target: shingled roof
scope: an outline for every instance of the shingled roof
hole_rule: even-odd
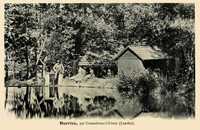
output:
[[[162,52],[161,49],[160,49],[156,46],[152,47],[148,46],[129,46],[127,47],[118,54],[114,59],[115,60],[119,59],[127,50],[129,50],[140,59],[143,61],[144,60],[162,59],[166,59],[167,57],[167,55]]]

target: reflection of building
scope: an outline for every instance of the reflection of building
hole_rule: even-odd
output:
[[[165,71],[167,70],[167,58],[165,54],[161,52],[161,50],[156,47],[144,46],[131,46],[127,47],[118,54],[113,60],[117,62],[118,69],[118,73],[119,75],[122,74],[128,75],[134,72],[138,72],[148,68],[150,68],[153,70],[160,68],[158,69]]]

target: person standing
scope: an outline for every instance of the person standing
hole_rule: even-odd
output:
[[[55,73],[55,84],[59,85],[57,86],[61,85],[63,78],[64,71],[64,67],[59,59],[58,61],[57,59],[57,63],[53,66],[53,69]],[[58,87],[58,97],[62,96],[63,95],[62,92],[61,87]]]

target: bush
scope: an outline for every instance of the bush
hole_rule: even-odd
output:
[[[117,88],[122,97],[126,98],[126,99],[128,98],[129,99],[134,97],[133,92],[135,90],[132,90],[136,87],[134,87],[136,82],[136,79],[137,78],[128,76],[122,75],[119,77],[119,80],[117,84]]]
[[[124,98],[130,98],[130,99],[134,98],[138,99],[141,105],[142,105],[143,111],[150,112],[156,112],[158,111],[166,113],[169,117],[190,117],[195,115],[195,92],[194,83],[191,83],[186,80],[184,76],[180,76],[180,75],[169,78],[171,79],[162,78],[164,77],[155,78],[153,74],[147,71],[139,74],[132,74],[132,76],[129,76],[121,75],[118,82],[117,87],[119,91]]]
[[[156,88],[158,87],[158,84],[154,76],[155,75],[153,75],[149,73],[145,74],[144,74],[139,77],[137,83],[135,87],[136,87],[135,92],[139,98],[140,103],[143,105],[143,110],[146,111],[158,111],[157,98],[155,93],[154,93]]]
[[[189,85],[183,83],[181,84],[174,83],[174,79],[173,79],[164,84],[161,95],[162,98],[161,109],[162,112],[166,112],[170,117],[190,117],[195,115],[195,110],[194,106],[195,102],[194,90],[192,87],[191,89]],[[171,90],[170,88],[171,86]]]
[[[144,111],[156,111],[158,110],[156,96],[154,93],[154,92],[158,85],[157,81],[155,79],[154,75],[149,73],[150,72],[146,71],[142,73],[134,73],[130,76],[121,75],[119,78],[119,81],[117,85],[118,90],[124,98],[138,98],[139,101],[142,106]]]

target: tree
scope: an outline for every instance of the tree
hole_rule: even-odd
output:
[[[5,50],[8,55],[10,55],[12,51],[12,59],[13,57],[14,61],[19,62],[21,63],[26,62],[26,72],[27,70],[26,78],[30,77],[29,72],[30,66],[34,65],[32,64],[34,63],[30,63],[31,59],[36,56],[35,55],[31,55],[34,47],[36,48],[37,46],[36,47],[37,40],[36,42],[36,37],[32,36],[32,34],[34,31],[37,24],[35,20],[34,14],[33,9],[32,11],[33,5],[31,4],[5,4]]]
[[[99,55],[103,60],[104,54],[108,54],[110,58],[117,53],[120,46],[137,45],[156,45],[171,56],[174,57],[178,57],[183,63],[182,72],[188,72],[189,77],[194,77],[192,70],[194,70],[194,4],[138,4],[134,3],[118,4],[53,4],[5,4],[5,46],[8,56],[10,52],[14,51],[13,57],[16,57],[16,61],[26,62],[27,71],[30,64],[36,64],[30,59],[37,56],[37,61],[41,58],[47,57],[47,62],[50,69],[53,63],[59,58],[63,59],[66,69],[71,67],[70,63],[76,55],[88,55],[89,59],[95,58],[87,54],[88,51]],[[36,41],[32,42],[34,38]]]

